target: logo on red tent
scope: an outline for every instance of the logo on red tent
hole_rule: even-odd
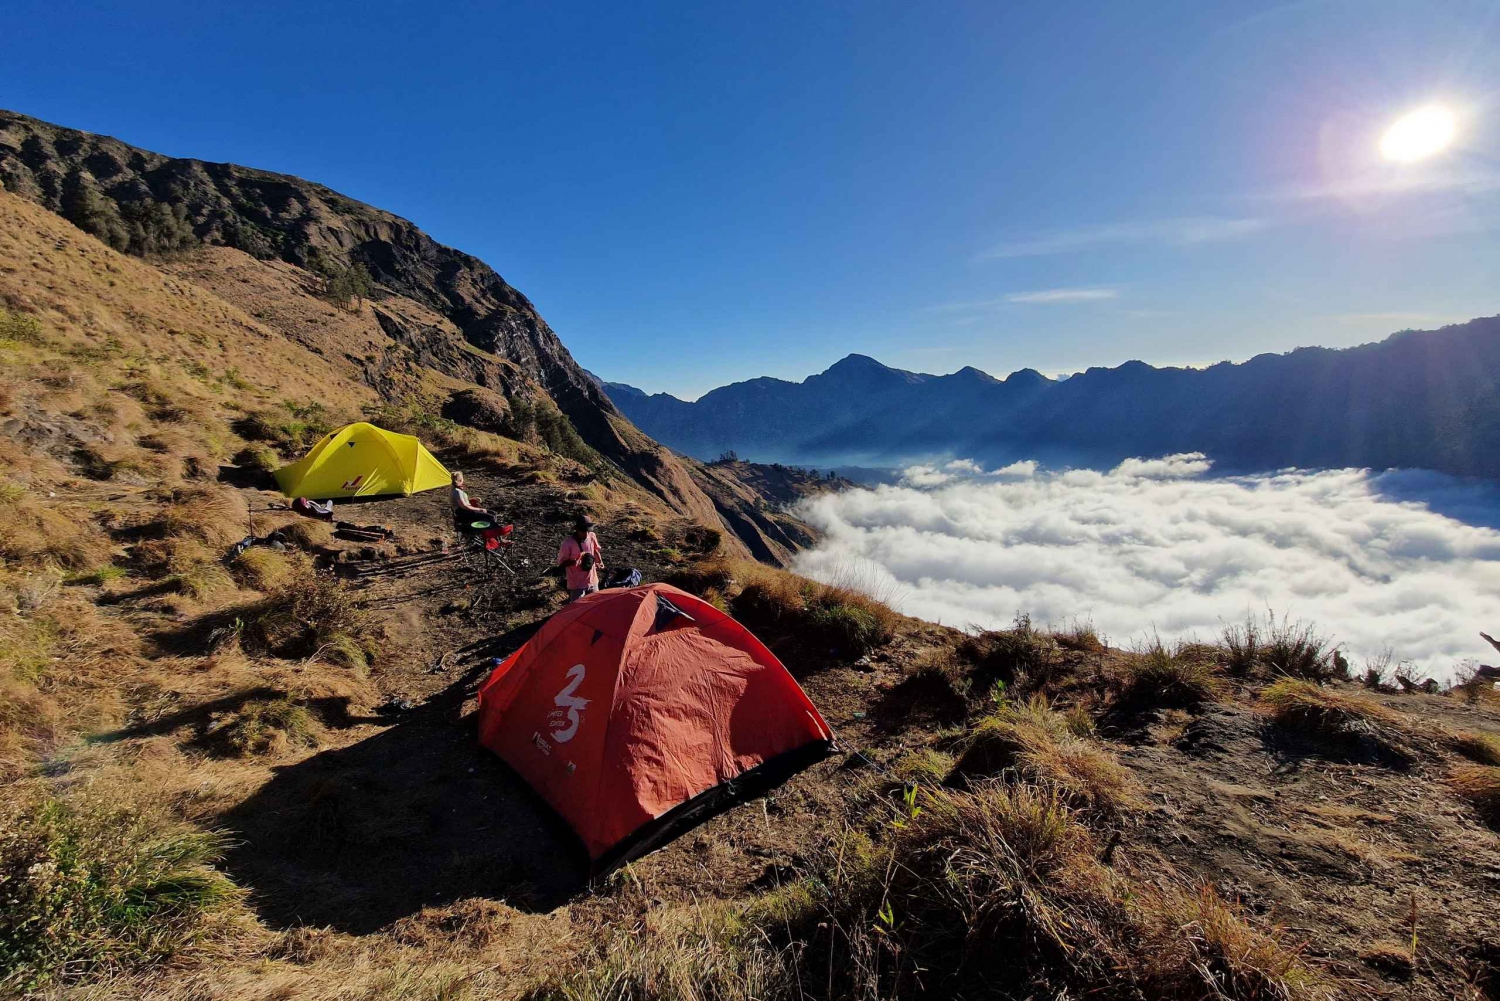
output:
[[[549,722],[552,727],[552,737],[558,743],[568,742],[576,734],[581,722],[580,712],[589,705],[591,700],[573,695],[584,680],[586,669],[584,664],[580,663],[570,668],[565,675],[570,681],[554,698],[554,704],[559,708],[549,712]]]

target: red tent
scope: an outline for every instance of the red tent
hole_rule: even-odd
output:
[[[691,826],[737,802],[770,789],[833,751],[833,732],[780,661],[743,626],[708,603],[674,587],[659,585],[602,591],[568,605],[549,620],[530,641],[497,667],[480,689],[479,740],[513,767],[580,837],[598,872],[656,849]]]

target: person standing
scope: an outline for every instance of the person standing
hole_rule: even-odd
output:
[[[593,520],[586,514],[582,514],[574,521],[573,534],[563,540],[558,555],[558,565],[565,567],[567,589],[570,602],[599,591],[599,571],[604,568],[602,550],[593,529]]]

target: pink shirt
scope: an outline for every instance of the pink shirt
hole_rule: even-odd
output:
[[[559,551],[558,564],[566,564],[566,586],[570,591],[598,585],[597,568],[602,561],[602,551],[594,533],[590,531],[582,545],[571,535],[564,539]],[[594,554],[595,560],[594,565],[587,571],[572,564],[586,552]]]

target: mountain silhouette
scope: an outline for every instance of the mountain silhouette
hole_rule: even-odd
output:
[[[1201,450],[1224,471],[1255,471],[1290,467],[1426,468],[1456,475],[1500,478],[1500,316],[1429,331],[1402,331],[1376,343],[1343,349],[1307,348],[1202,368],[1158,368],[1136,360],[1054,381],[1028,368],[1000,380],[970,366],[942,377],[903,371],[856,353],[800,383],[764,377],[721,387],[692,402],[608,382],[603,388],[629,418],[654,438],[687,454],[708,459],[730,450],[752,460],[844,465],[887,466],[942,457],[969,457],[992,465],[1033,458],[1052,465],[1100,466],[1131,457]]]

